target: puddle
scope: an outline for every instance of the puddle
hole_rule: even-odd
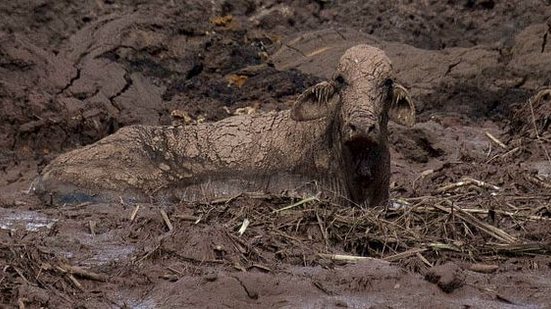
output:
[[[0,208],[0,229],[9,230],[13,231],[25,229],[25,230],[35,232],[43,228],[50,229],[58,220],[49,218],[42,214],[32,211],[22,211],[20,210],[16,211]]]
[[[128,308],[137,309],[150,309],[159,308],[159,307],[156,301],[150,297],[145,298],[147,299],[141,300],[136,300],[123,297],[120,297],[119,300],[123,302]]]
[[[126,243],[122,240],[118,241],[116,236],[111,232],[97,235],[83,234],[79,234],[76,236],[79,242],[87,248],[86,253],[80,252],[73,252],[72,255],[78,259],[78,264],[81,266],[96,266],[105,265],[110,263],[123,261],[130,258],[135,251],[135,247]]]

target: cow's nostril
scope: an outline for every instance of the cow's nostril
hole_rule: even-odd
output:
[[[357,131],[357,127],[353,124],[349,124],[349,126],[352,132],[353,132]]]
[[[376,126],[375,125],[371,125],[371,127],[370,125],[367,132],[370,133],[374,132],[376,130]]]

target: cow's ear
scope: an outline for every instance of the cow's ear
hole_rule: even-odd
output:
[[[406,126],[410,127],[415,124],[416,112],[415,107],[411,99],[407,90],[401,85],[397,83],[393,83],[392,87],[392,92],[389,110],[389,118],[396,123]]]
[[[330,115],[336,104],[335,104],[338,100],[338,94],[336,93],[336,89],[333,83],[325,81],[306,89],[297,99],[291,109],[291,118],[296,121],[306,121],[318,119]]]

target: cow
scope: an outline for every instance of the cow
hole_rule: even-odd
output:
[[[412,126],[415,121],[415,108],[406,89],[394,81],[391,62],[382,50],[368,45],[358,45],[348,49],[340,59],[332,79],[317,84],[305,90],[296,100],[290,110],[229,117],[217,122],[180,126],[152,126],[136,125],[125,127],[95,143],[61,155],[47,165],[35,182],[34,189],[44,195],[63,201],[107,200],[121,197],[139,200],[153,198],[175,198],[192,201],[233,195],[246,192],[299,195],[320,193],[324,197],[343,204],[373,206],[385,204],[389,198],[390,160],[387,123],[389,119],[401,125]]]

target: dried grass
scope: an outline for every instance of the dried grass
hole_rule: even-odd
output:
[[[505,192],[480,194],[480,190],[492,191],[495,187],[485,182],[467,178],[470,182],[469,186],[455,186],[452,191],[435,189],[433,195],[399,200],[393,203],[394,207],[378,207],[374,208],[344,207],[309,197],[299,201],[279,196],[266,197],[266,207],[259,207],[258,197],[251,204],[252,199],[245,197],[229,200],[227,207],[208,208],[209,214],[219,218],[228,215],[227,222],[237,230],[243,218],[247,218],[253,226],[267,232],[275,246],[289,250],[300,247],[305,253],[303,259],[313,261],[317,258],[344,261],[356,261],[370,256],[388,261],[399,262],[415,256],[424,265],[431,266],[446,254],[453,254],[453,257],[479,261],[486,256],[523,256],[539,254],[551,255],[551,243],[534,241],[524,227],[528,224],[540,224],[543,229],[551,220],[551,192],[531,195],[516,196]],[[279,203],[282,207],[272,208]]]

